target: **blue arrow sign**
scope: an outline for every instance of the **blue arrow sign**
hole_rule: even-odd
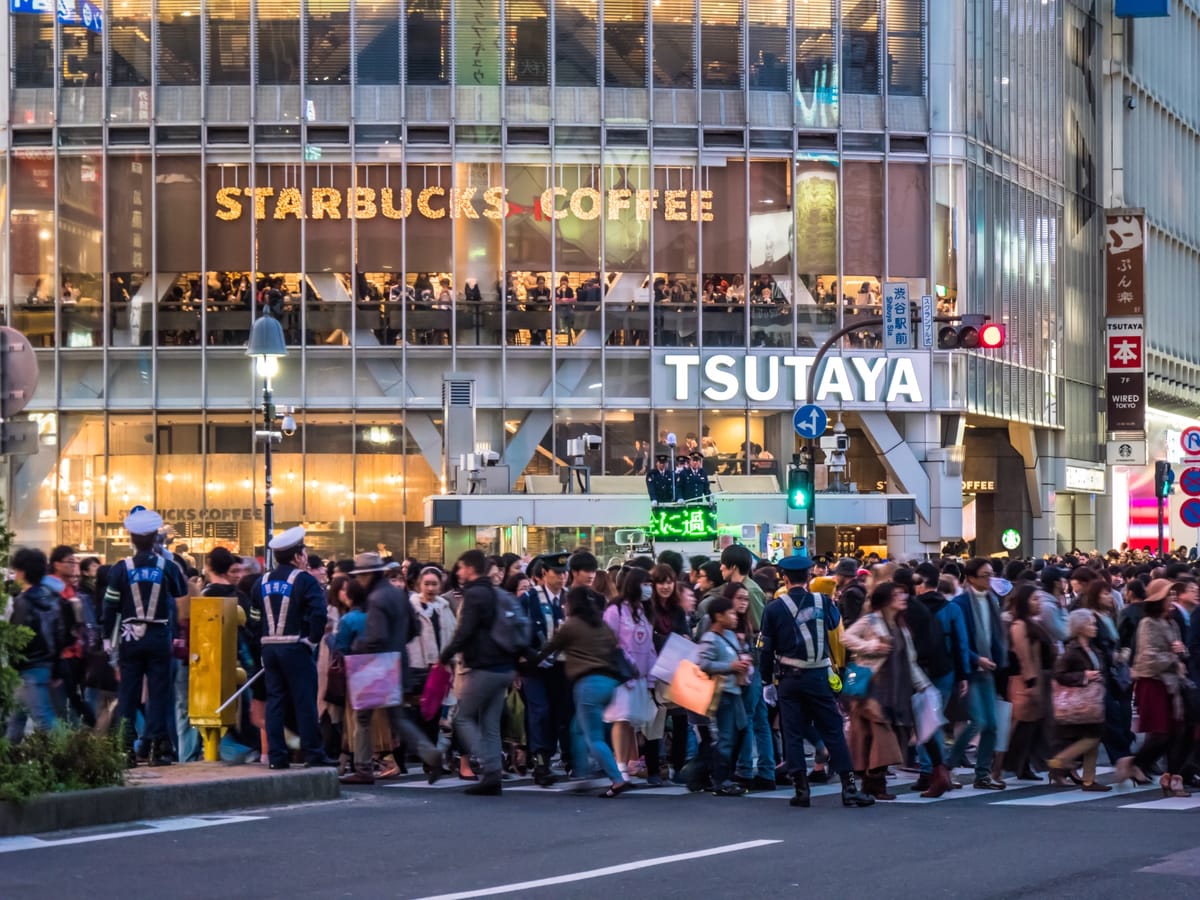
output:
[[[819,437],[825,432],[828,422],[828,416],[822,408],[814,404],[806,404],[795,411],[793,418],[793,423],[796,433],[802,438],[813,440]]]

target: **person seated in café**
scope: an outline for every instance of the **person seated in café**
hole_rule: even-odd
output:
[[[541,303],[549,303],[551,296],[549,289],[547,285],[545,276],[537,274],[534,287],[528,291],[527,298],[530,302]]]
[[[420,272],[417,276],[413,286],[414,293],[417,299],[423,302],[427,302],[432,301],[434,295],[433,286],[429,274],[425,272]]]
[[[558,286],[555,291],[555,301],[558,303],[568,303],[575,301],[575,293],[571,286],[567,275],[562,275]]]
[[[746,298],[746,287],[744,278],[742,274],[738,273],[733,275],[732,279],[727,292],[728,301],[734,303],[744,303]]]

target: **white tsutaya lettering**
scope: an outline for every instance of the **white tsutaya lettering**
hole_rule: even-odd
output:
[[[824,402],[832,399],[835,395],[844,403],[854,403],[855,397],[843,359],[839,357],[829,357],[824,362],[816,392],[817,402]]]
[[[898,357],[896,361],[884,400],[890,404],[904,397],[908,402],[917,403],[922,402],[921,389],[912,359],[905,357]]]
[[[717,385],[723,386],[722,390],[712,387],[704,389],[704,396],[710,400],[718,402],[731,400],[738,394],[738,377],[732,370],[736,363],[734,357],[724,354],[719,354],[711,357],[705,362],[704,373],[707,379]]]
[[[664,364],[675,369],[675,386],[674,395],[676,400],[681,401],[686,400],[689,395],[688,373],[690,368],[699,365],[700,360],[699,356],[667,355],[664,359]]]
[[[745,389],[748,400],[756,402],[770,402],[776,398],[779,388],[779,358],[774,356],[764,358],[753,355],[748,355],[745,361]],[[760,389],[760,376],[759,369],[762,362],[766,362],[767,374],[767,386]]]
[[[871,403],[879,400],[879,385],[880,379],[887,371],[887,359],[883,357],[868,359],[860,357],[851,357],[851,362],[863,385],[862,401]]]

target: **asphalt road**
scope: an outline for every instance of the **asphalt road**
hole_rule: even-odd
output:
[[[563,792],[509,789],[499,798],[467,798],[455,784],[443,789],[382,786],[350,790],[335,803],[141,824],[27,839],[0,839],[0,898],[170,898],[273,897],[436,898],[495,896],[546,898],[851,897],[863,893],[891,898],[1128,898],[1200,896],[1200,804],[1179,808],[1122,808],[1157,799],[1156,793],[1112,794],[1051,806],[997,805],[1001,800],[1063,798],[1063,792],[1029,786],[1000,795],[966,789],[947,802],[880,804],[868,809],[844,809],[836,796],[819,797],[808,810],[791,809],[784,796],[732,798],[639,791],[611,801]]]

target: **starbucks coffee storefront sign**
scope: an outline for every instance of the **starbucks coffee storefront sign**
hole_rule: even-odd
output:
[[[743,354],[719,353],[665,353],[656,357],[655,402],[663,405],[716,404],[734,407],[759,404],[790,408],[810,401],[839,409],[887,408],[918,410],[933,409],[930,353],[851,353],[827,356],[816,379],[814,399],[807,396],[807,385],[815,354],[749,353]]]

